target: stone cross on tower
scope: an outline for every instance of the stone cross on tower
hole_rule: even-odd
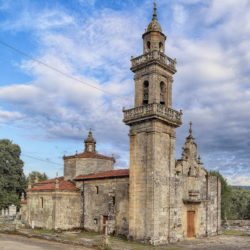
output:
[[[153,17],[145,32],[142,36],[143,40],[143,55],[131,59],[132,66],[131,69],[134,74],[135,86],[135,95],[134,108],[126,110],[124,108],[124,123],[130,126],[130,163],[129,192],[130,196],[129,207],[129,233],[130,237],[136,240],[146,240],[153,244],[163,244],[168,242],[171,233],[170,224],[172,214],[173,200],[172,194],[173,190],[172,180],[175,174],[175,129],[181,125],[181,113],[171,108],[172,104],[172,90],[173,76],[176,71],[176,61],[172,59],[165,54],[165,46],[166,36],[163,34],[161,26],[158,22],[156,4],[154,4]]]
[[[190,124],[189,131],[189,136],[187,137],[192,138],[193,138],[192,131],[192,121],[190,121],[189,126]]]

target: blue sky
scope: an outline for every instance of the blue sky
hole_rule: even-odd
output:
[[[133,76],[130,70],[130,57],[140,55],[142,51],[142,41],[141,36],[150,20],[152,13],[152,1],[146,0],[105,0],[52,1],[24,0],[16,1],[0,0],[0,137],[10,139],[21,146],[25,173],[35,170],[45,172],[52,178],[57,172],[62,176],[63,170],[62,156],[72,154],[83,150],[83,141],[87,134],[88,129],[92,128],[97,141],[97,148],[99,152],[110,155],[114,154],[117,159],[117,167],[128,167],[128,129],[122,122],[122,107],[132,107],[134,93]],[[177,71],[173,88],[173,108],[183,110],[183,126],[177,130],[177,143],[176,158],[180,157],[181,148],[187,134],[189,121],[193,120],[193,129],[202,159],[206,167],[211,170],[220,170],[232,185],[250,185],[250,111],[250,69],[250,2],[246,0],[157,0],[159,21],[167,37],[167,55],[177,59]],[[2,45],[1,41],[16,48],[80,81],[68,78]],[[92,88],[83,83],[91,84],[97,88]]]

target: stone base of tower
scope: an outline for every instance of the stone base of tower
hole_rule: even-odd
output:
[[[171,216],[171,210],[174,206],[173,199],[170,194],[172,193],[175,162],[175,128],[170,126],[166,126],[166,122],[156,119],[143,120],[143,123],[137,122],[132,125],[130,131],[130,176],[129,180],[130,184],[129,189],[129,235],[131,239],[155,245],[161,245],[169,243],[171,236],[170,232]]]

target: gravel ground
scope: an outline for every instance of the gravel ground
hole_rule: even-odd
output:
[[[176,247],[180,247],[180,249],[205,250],[250,250],[250,237],[248,236],[243,236],[223,235],[218,235],[220,236],[216,236],[208,238],[191,240],[182,242],[174,245]]]
[[[187,240],[175,244],[171,244],[165,247],[156,247],[139,244],[136,244],[116,239],[113,240],[112,249],[117,250],[250,250],[250,236],[223,235],[208,238]],[[64,244],[51,241],[42,240],[34,238],[30,238],[16,235],[0,234],[0,250],[92,250],[95,248],[88,248],[81,246],[75,246],[68,244]]]
[[[94,248],[89,248],[77,246],[73,246],[65,244],[52,242],[49,241],[32,238],[23,237],[21,236],[4,234],[0,234],[0,249],[3,250],[91,250]]]

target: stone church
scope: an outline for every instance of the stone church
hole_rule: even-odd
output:
[[[114,169],[115,158],[99,154],[96,149],[96,142],[91,130],[86,138],[84,152],[69,156],[64,156],[64,176],[36,183],[28,187],[26,200],[22,199],[22,218],[29,226],[41,228],[69,230],[78,228],[103,233],[106,229],[109,234],[122,235],[130,239],[158,245],[182,240],[188,237],[202,237],[218,234],[220,230],[221,198],[221,185],[218,178],[210,175],[203,165],[197,151],[197,145],[193,136],[191,123],[183,148],[181,159],[175,159],[176,130],[182,123],[182,112],[172,109],[172,92],[173,76],[176,72],[176,61],[167,56],[165,51],[166,37],[158,21],[156,6],[154,6],[153,16],[143,36],[143,54],[131,59],[131,69],[134,74],[135,94],[133,109],[123,109],[124,117],[123,122],[129,126],[130,152],[129,169]]]

